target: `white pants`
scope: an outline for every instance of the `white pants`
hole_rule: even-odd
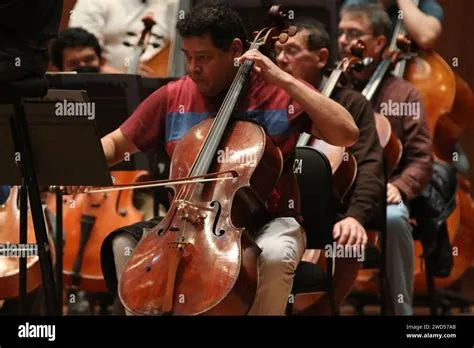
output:
[[[278,218],[271,221],[261,228],[254,240],[262,250],[259,259],[259,279],[257,291],[254,303],[247,315],[284,315],[286,310],[293,283],[294,274],[306,248],[306,233],[298,222],[293,218]],[[117,279],[120,279],[120,275],[123,268],[128,257],[124,257],[126,248],[134,248],[137,242],[130,236],[126,234],[121,234],[114,238],[113,246],[117,275]]]

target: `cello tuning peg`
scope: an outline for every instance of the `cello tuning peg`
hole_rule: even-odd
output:
[[[128,31],[125,33],[129,36],[136,36],[137,34],[133,32],[129,31]]]
[[[131,47],[132,45],[132,44],[126,41],[124,41],[123,44],[124,45],[128,47]]]
[[[283,44],[287,42],[289,38],[289,34],[288,33],[282,32],[277,38],[276,36],[276,40],[277,40],[282,44]]]
[[[158,43],[152,43],[151,46],[152,44],[153,48],[159,48],[161,45]]]

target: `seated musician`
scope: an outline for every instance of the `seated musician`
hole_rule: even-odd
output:
[[[411,39],[421,48],[426,49],[430,49],[434,47],[442,31],[442,24],[444,12],[437,0],[420,0],[419,7],[411,0],[345,0],[342,6],[352,5],[378,3],[384,7],[388,13],[393,25],[401,13],[403,16],[402,21]],[[392,24],[392,30],[394,29]]]
[[[255,50],[248,51],[248,38],[241,19],[228,5],[217,2],[196,6],[179,21],[177,28],[183,40],[183,51],[186,56],[188,75],[159,89],[144,101],[123,125],[102,139],[106,159],[110,166],[123,161],[126,153],[134,154],[138,151],[153,151],[162,145],[166,147],[168,155],[172,155],[176,142],[184,136],[191,127],[203,120],[215,115],[226,95],[238,69],[236,62],[242,63],[247,59],[252,60],[255,66],[238,108],[250,111],[258,109],[261,116],[270,115],[272,117],[255,117],[256,113],[248,113],[249,117],[263,126],[281,151],[285,162],[282,175],[267,203],[267,209],[273,217],[253,237],[262,250],[259,260],[259,285],[250,315],[284,315],[292,286],[294,273],[306,247],[306,233],[300,226],[299,193],[296,178],[292,169],[295,144],[302,129],[336,146],[351,146],[357,139],[359,132],[349,113],[340,105],[280,69],[268,58]],[[144,222],[112,232],[102,246],[102,262],[103,272],[111,292],[115,294],[122,269],[143,234]],[[83,189],[75,187],[72,191]]]
[[[402,21],[411,40],[413,40],[420,48],[427,49],[435,48],[437,42],[442,33],[442,26],[444,18],[444,11],[438,0],[420,0],[419,7],[415,6],[412,0],[345,0],[343,5],[376,3],[378,2],[383,5],[390,17],[392,22],[392,32],[401,9],[403,14]],[[458,161],[455,161],[454,164],[458,171],[464,175],[469,176],[469,163],[467,155],[459,142],[456,145],[456,152],[458,155]]]
[[[375,111],[387,117],[393,130],[403,144],[403,154],[398,166],[390,177],[387,186],[387,260],[386,267],[389,291],[395,315],[413,315],[412,304],[414,273],[414,244],[411,225],[409,221],[410,213],[410,202],[420,194],[431,178],[433,161],[432,142],[426,120],[426,115],[421,96],[417,90],[407,80],[390,75],[385,76],[378,91],[371,101]],[[353,73],[358,80],[357,89],[362,90],[381,60],[383,51],[390,40],[391,22],[386,12],[379,5],[350,5],[342,9],[339,26],[340,34],[338,42],[342,53],[348,54],[349,45],[352,40],[361,39],[366,43],[369,56],[375,59],[374,63],[361,73]],[[410,106],[410,108],[400,108],[403,106]]]
[[[105,58],[102,54],[102,49],[96,37],[83,28],[68,28],[60,33],[55,41],[51,44],[51,60],[54,70],[68,72],[75,71],[79,73],[83,72],[92,73],[99,73],[106,62]]]
[[[110,73],[126,73],[134,52],[133,47],[138,41],[144,26],[142,18],[151,13],[156,23],[152,29],[152,33],[163,38],[152,37],[152,42],[160,44],[158,48],[149,45],[140,60],[139,75],[146,77],[155,77],[155,72],[142,62],[152,57],[164,48],[164,40],[171,40],[174,34],[172,30],[172,21],[177,13],[176,0],[153,0],[149,1],[129,0],[77,0],[71,14],[68,27],[80,27],[95,35],[103,49],[106,62],[102,67],[101,72]],[[129,42],[132,46],[126,46],[123,42]]]
[[[380,144],[375,124],[374,112],[369,101],[357,91],[349,88],[343,88],[338,85],[330,97],[346,108],[351,114],[360,131],[359,140],[346,150],[355,157],[357,164],[357,176],[345,204],[337,209],[337,217],[333,230],[333,236],[339,245],[356,245],[364,247],[367,241],[366,228],[380,221],[381,209],[380,202],[383,202],[385,186],[385,179],[383,169],[383,150]],[[296,77],[304,80],[319,89],[326,78],[323,73],[327,65],[330,54],[330,38],[322,23],[310,18],[300,18],[293,23],[298,29],[297,34],[289,39],[285,44],[276,43],[276,62],[280,68]],[[350,262],[346,260],[343,274],[344,282],[354,282],[361,262]],[[343,298],[337,300],[342,303]]]

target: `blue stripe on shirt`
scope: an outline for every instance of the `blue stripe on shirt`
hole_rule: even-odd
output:
[[[254,120],[265,128],[268,135],[271,136],[278,136],[286,134],[290,129],[290,125],[288,119],[288,113],[286,109],[280,109],[276,110],[251,110],[241,113],[237,113],[236,117],[243,119],[247,119]],[[179,140],[194,126],[213,115],[207,112],[200,113],[192,112],[186,112],[184,113],[174,112],[172,113],[168,113],[166,119],[166,140],[169,142]]]

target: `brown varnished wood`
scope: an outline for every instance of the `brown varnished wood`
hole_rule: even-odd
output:
[[[221,149],[225,151],[226,146],[234,151],[232,155],[223,162],[217,162],[213,172],[220,172],[233,169],[240,175],[234,180],[218,181],[204,184],[203,195],[185,201],[172,201],[170,212],[157,227],[147,233],[136,247],[133,255],[125,265],[119,288],[119,294],[122,302],[129,311],[137,315],[163,315],[166,287],[169,279],[168,260],[174,252],[177,233],[171,229],[178,228],[185,233],[174,287],[172,313],[176,315],[194,315],[203,314],[216,315],[228,314],[245,315],[252,304],[258,281],[258,257],[260,250],[248,235],[245,229],[234,227],[243,223],[244,217],[235,224],[232,218],[232,202],[240,189],[252,190],[254,196],[262,202],[266,201],[282,170],[282,159],[280,151],[271,142],[267,140],[262,128],[252,123],[237,121],[232,125]],[[171,160],[170,178],[182,178],[187,176],[202,144],[210,130],[213,120],[209,119],[192,128],[179,142]],[[217,221],[218,210],[213,201],[220,202],[222,210]],[[223,235],[218,237],[212,232],[216,223],[216,231],[226,231]],[[175,193],[179,192],[181,184],[173,187]],[[186,221],[183,217],[186,212],[190,215]],[[198,218],[199,214],[204,214],[206,218]],[[157,232],[163,228],[162,236]],[[180,202],[184,204],[180,209]]]
[[[455,146],[462,134],[467,130],[472,129],[474,122],[474,96],[470,88],[464,80],[459,75],[455,75],[456,83],[456,93],[453,107],[449,112],[442,115],[436,125],[433,142],[433,149],[438,158],[450,163],[456,160]]]
[[[107,292],[107,289],[101,266],[101,246],[108,234],[118,228],[144,220],[144,214],[133,205],[133,188],[128,190],[99,193],[89,193],[78,195],[73,199],[70,195],[64,196],[63,205],[63,225],[65,237],[65,242],[63,254],[63,281],[66,286],[71,286],[74,269],[81,243],[81,221],[84,216],[90,216],[95,218],[89,238],[86,243],[83,252],[82,263],[79,274],[81,279],[78,288],[89,292]],[[148,171],[113,171],[111,174],[116,185],[123,184],[133,184],[148,176]],[[46,202],[51,214],[56,215],[56,198],[54,194],[49,194]]]
[[[152,69],[156,76],[156,77],[160,77],[164,78],[169,76],[170,59],[171,49],[171,45],[169,40],[167,40],[162,50],[157,53],[156,55],[145,62],[145,65]]]
[[[8,199],[4,205],[0,206],[0,244],[19,244],[20,227],[20,211],[17,202],[19,191],[18,186],[13,186]],[[20,258],[12,256],[10,257],[0,257],[0,299],[18,298],[19,294],[19,262]],[[40,263],[38,256],[27,257],[27,270],[26,274],[27,280],[27,294],[38,288],[42,283]],[[27,237],[27,244],[36,244],[36,237],[32,218],[30,210],[28,208]],[[55,263],[55,248],[51,233],[49,221],[45,218],[45,223],[47,230],[47,236],[53,264]]]
[[[445,60],[434,51],[420,51],[417,56],[408,62],[404,78],[412,84],[418,91],[421,95],[424,107],[426,111],[427,121],[431,136],[433,137],[436,125],[442,115],[448,113],[452,109],[455,97],[456,85],[455,77],[453,72]]]

